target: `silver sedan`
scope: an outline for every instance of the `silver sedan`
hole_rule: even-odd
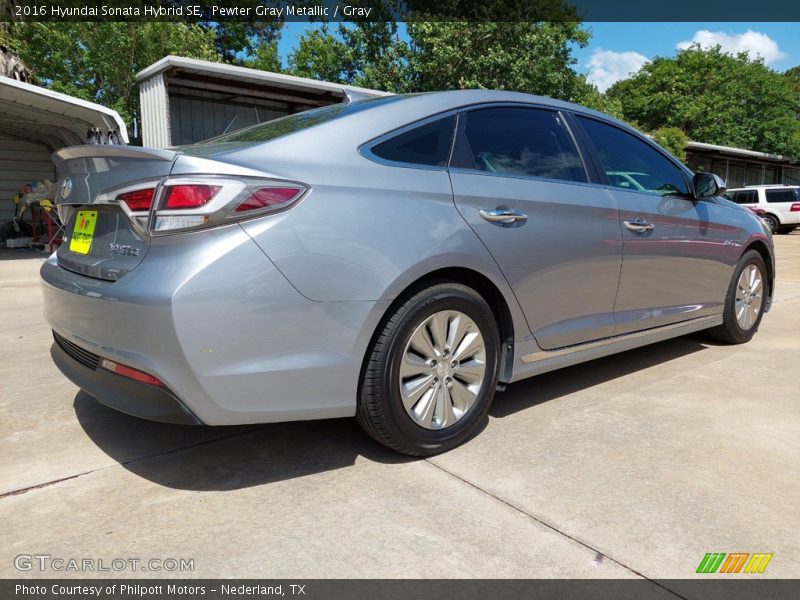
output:
[[[170,150],[109,146],[77,146],[56,152],[59,210],[67,225],[67,240],[42,268],[46,316],[55,336],[51,355],[65,375],[104,404],[133,415],[167,422],[222,425],[355,416],[372,437],[402,453],[427,456],[465,442],[480,426],[497,391],[515,380],[701,329],[728,343],[746,343],[754,334],[772,299],[775,268],[771,236],[757,216],[721,197],[725,185],[716,175],[692,172],[649,139],[621,122],[577,105],[522,94],[473,90],[381,98],[325,107],[265,123],[196,145]]]

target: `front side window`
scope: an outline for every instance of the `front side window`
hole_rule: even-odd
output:
[[[618,128],[587,117],[577,116],[593,143],[611,186],[635,191],[663,195],[688,195],[688,188],[680,169],[653,147],[633,135]]]
[[[766,195],[766,200],[768,203],[789,202],[798,202],[798,189],[787,188],[789,189],[769,189],[765,191]]]
[[[390,138],[372,147],[371,151],[374,155],[386,160],[397,162],[433,166],[446,166],[448,161],[454,133],[455,121],[455,116],[449,116],[413,128]]]
[[[465,114],[466,122],[464,129],[463,151],[459,153],[452,166],[499,174],[530,176],[571,181],[586,182],[587,176],[579,153],[561,117],[556,112],[531,108],[502,107],[473,110]]]

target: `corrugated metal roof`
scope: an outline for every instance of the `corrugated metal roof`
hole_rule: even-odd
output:
[[[226,64],[169,55],[137,73],[136,80],[140,83],[158,74],[174,68],[184,72],[189,72],[211,76],[218,79],[228,79],[232,81],[266,85],[291,90],[310,92],[315,91],[322,93],[333,93],[345,97],[345,90],[349,89],[367,97],[373,97],[391,95],[387,92],[323,81]]]
[[[687,142],[687,148],[691,149],[708,150],[715,151],[736,156],[747,157],[783,162],[795,162],[788,158],[783,156],[761,152],[720,145],[691,141]]]
[[[54,150],[67,146],[85,143],[87,130],[92,127],[98,127],[105,132],[110,129],[117,130],[122,141],[128,143],[128,133],[124,122],[116,111],[103,106],[44,88],[5,77],[0,75],[0,132],[15,138],[45,143]]]

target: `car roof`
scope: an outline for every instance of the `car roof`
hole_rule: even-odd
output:
[[[614,122],[628,129],[632,129],[630,125],[609,115],[578,104],[549,97],[519,92],[514,92],[499,90],[475,89],[465,89],[433,92],[428,92],[400,95],[402,102],[396,103],[409,108],[413,106],[420,111],[433,113],[460,108],[474,104],[503,103],[522,103],[539,105],[587,115]],[[359,102],[369,102],[369,100]]]

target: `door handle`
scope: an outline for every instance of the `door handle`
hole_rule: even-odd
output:
[[[626,220],[622,222],[628,230],[638,233],[642,233],[646,232],[651,231],[655,228],[654,224],[647,222],[644,218],[640,217],[636,217],[633,221],[628,221]]]
[[[480,216],[487,221],[495,223],[506,224],[511,224],[517,222],[523,222],[527,220],[527,214],[507,208],[497,208],[495,209],[483,209],[479,210]]]

